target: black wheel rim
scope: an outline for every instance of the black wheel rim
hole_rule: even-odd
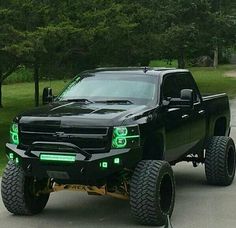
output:
[[[234,174],[235,170],[235,150],[233,146],[231,146],[228,148],[227,159],[227,169],[229,176],[232,176]]]
[[[38,188],[37,190],[36,181],[34,178],[35,177],[25,177],[25,195],[31,199],[32,200],[36,199],[40,196],[36,195]]]
[[[171,176],[168,173],[163,176],[163,177],[160,184],[160,206],[163,213],[168,214],[170,210],[172,202],[173,194],[173,189],[172,180]]]

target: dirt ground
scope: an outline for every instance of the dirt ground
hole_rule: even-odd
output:
[[[225,73],[225,76],[230,77],[235,77],[236,79],[236,70],[231,70],[233,71],[229,71]]]

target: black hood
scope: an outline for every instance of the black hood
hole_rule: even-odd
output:
[[[45,124],[49,123],[56,122],[60,125],[67,125],[73,126],[77,125],[96,126],[111,126],[118,125],[132,116],[136,113],[144,112],[149,108],[144,105],[136,105],[132,104],[122,105],[115,104],[97,103],[85,104],[77,102],[69,102],[67,103],[63,102],[59,102],[37,108],[36,108],[22,114],[18,117],[20,123],[31,123],[38,124],[40,123]]]

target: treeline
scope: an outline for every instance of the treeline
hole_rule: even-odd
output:
[[[177,59],[180,67],[185,67],[186,60],[192,59],[202,55],[215,56],[215,64],[217,65],[217,58],[222,51],[234,45],[236,38],[236,1],[228,0],[141,0],[134,1],[125,0],[0,0],[0,90],[3,80],[16,70],[19,66],[23,65],[34,69],[36,76],[40,70],[41,75],[51,75],[55,77],[67,74],[72,75],[84,69],[102,66],[118,66],[147,65],[151,59]]]

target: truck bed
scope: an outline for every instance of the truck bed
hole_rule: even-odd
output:
[[[230,131],[230,112],[229,101],[228,96],[224,93],[220,93],[222,94],[207,95],[203,95],[202,98],[205,110],[206,110],[207,126],[207,137],[215,135],[215,127],[216,121],[220,119],[221,118],[225,123],[226,128],[225,131],[225,135],[229,135]]]

